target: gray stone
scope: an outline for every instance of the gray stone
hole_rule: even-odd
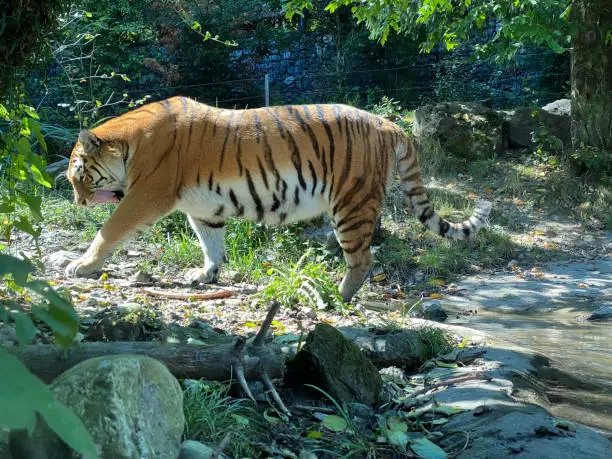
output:
[[[597,310],[592,313],[587,319],[593,321],[607,321],[612,320],[612,305],[604,305]]]
[[[215,453],[215,449],[202,443],[195,441],[191,440],[187,440],[182,443],[180,450],[180,453],[178,459],[208,459],[212,457]],[[215,456],[220,458],[225,456],[221,454]]]
[[[506,134],[509,147],[533,147],[532,132],[542,126],[547,130],[549,134],[559,138],[564,146],[569,146],[571,141],[570,132],[570,126],[571,122],[570,111],[570,103],[569,99],[562,99],[546,105],[540,109],[536,109],[529,107],[522,107],[510,113],[506,120]]]
[[[49,264],[58,269],[64,268],[71,262],[75,260],[81,256],[76,253],[64,250],[60,250],[49,255],[43,259],[45,263]]]
[[[494,110],[476,103],[464,103],[451,102],[425,106],[416,110],[413,126],[413,132],[421,143],[433,140],[438,141],[444,150],[452,154],[469,159],[490,158],[503,150],[504,144],[502,129],[502,118]]]
[[[147,273],[139,270],[130,278],[131,283],[132,282],[144,283],[148,283],[153,280],[150,274]]]
[[[330,393],[339,404],[357,402],[370,405],[376,402],[382,385],[382,380],[375,366],[364,356],[356,345],[347,339],[336,328],[324,323],[319,323],[307,337],[305,345],[296,357],[294,368],[307,369],[307,374],[299,376],[295,379],[305,382],[312,382]]]
[[[423,317],[426,319],[441,322],[445,321],[449,315],[444,310],[440,301],[434,299],[433,301],[422,303],[421,307],[423,311]]]
[[[50,386],[55,397],[75,412],[90,433],[102,458],[124,459],[173,458],[178,457],[184,422],[182,403],[182,393],[179,383],[159,361],[143,356],[118,356],[94,358],[80,363],[59,376]],[[39,426],[35,433],[34,441],[39,449],[50,459],[76,458],[58,438],[44,426]]]

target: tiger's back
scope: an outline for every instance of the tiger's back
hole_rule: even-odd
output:
[[[99,267],[102,259],[114,246],[131,233],[144,229],[175,209],[185,212],[200,241],[206,260],[205,267],[189,270],[187,278],[193,281],[215,281],[223,258],[223,228],[226,217],[242,217],[268,224],[281,224],[312,218],[328,211],[349,268],[339,290],[347,302],[361,285],[371,265],[370,244],[374,229],[394,167],[397,162],[407,202],[426,226],[444,236],[467,238],[483,225],[490,206],[482,206],[471,219],[457,225],[438,218],[427,198],[414,146],[397,125],[362,110],[343,105],[315,105],[272,107],[244,110],[217,109],[182,97],[175,98],[147,105],[81,134],[73,152],[68,176],[75,188],[75,201],[86,204],[97,202],[111,193],[123,199],[84,257],[68,267],[68,274],[83,274]],[[100,170],[112,175],[112,179],[102,179]]]

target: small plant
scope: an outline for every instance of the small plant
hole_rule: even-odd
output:
[[[192,440],[203,441],[210,444],[220,444],[227,434],[231,434],[231,439],[227,449],[232,457],[257,457],[256,451],[252,446],[252,438],[258,435],[263,428],[258,414],[247,405],[252,402],[246,399],[234,399],[228,395],[229,386],[216,382],[198,381],[190,380],[184,391],[183,407],[185,418],[185,437]]]
[[[308,249],[296,263],[290,263],[286,266],[281,265],[269,268],[267,274],[272,277],[269,282],[257,296],[263,301],[276,300],[286,307],[293,307],[300,303],[310,305],[318,308],[327,307],[340,309],[344,307],[335,282],[326,271],[324,263],[309,261],[312,249]]]
[[[540,122],[538,127],[533,131],[531,133],[531,139],[536,148],[534,153],[535,153],[537,157],[553,166],[558,165],[558,156],[562,153],[563,147],[562,141],[557,137],[549,132],[549,131],[544,124]]]

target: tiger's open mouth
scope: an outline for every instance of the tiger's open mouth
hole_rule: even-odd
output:
[[[92,204],[107,203],[107,202],[114,203],[119,203],[123,199],[124,195],[123,191],[119,190],[114,191],[98,190],[100,191],[95,191],[93,196],[91,200]]]

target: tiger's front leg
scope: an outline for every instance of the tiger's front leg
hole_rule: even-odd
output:
[[[122,241],[135,234],[144,232],[170,211],[172,207],[162,201],[144,202],[127,194],[111,215],[109,219],[98,232],[85,254],[80,258],[70,263],[65,270],[65,275],[69,277],[84,276],[100,270],[107,255],[119,245]]]
[[[224,258],[224,244],[225,224],[224,220],[203,220],[188,214],[188,219],[193,229],[197,236],[204,255],[205,262],[203,268],[193,268],[188,270],[185,275],[185,279],[190,283],[204,283],[217,282]]]

